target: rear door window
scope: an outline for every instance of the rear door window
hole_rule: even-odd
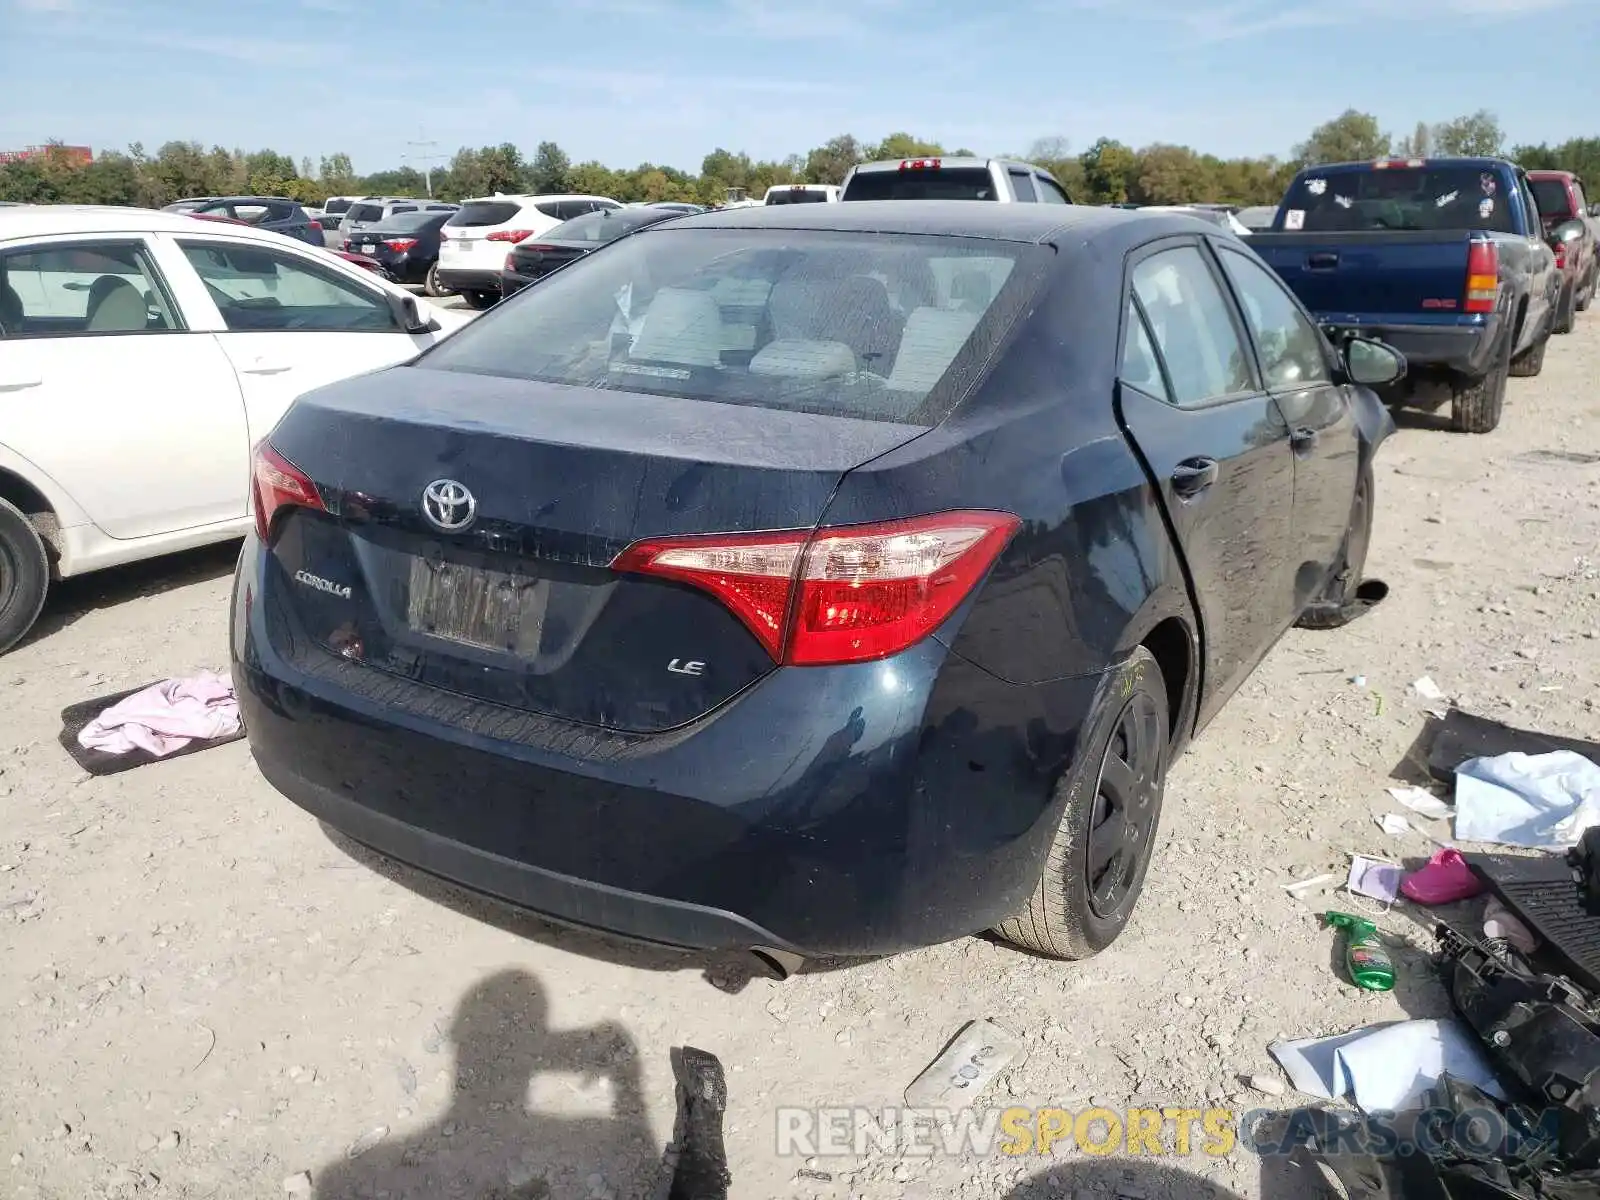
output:
[[[70,242],[11,251],[0,256],[0,338],[163,332],[180,328],[175,308],[141,243]]]
[[[381,220],[383,215],[383,205],[359,203],[351,206],[347,215],[348,219],[353,223],[360,223],[375,222]]]
[[[1181,407],[1192,407],[1214,399],[1255,391],[1247,350],[1234,323],[1223,290],[1198,247],[1185,245],[1155,253],[1139,262],[1133,270],[1133,287],[1147,318],[1172,384],[1172,401]]]
[[[842,199],[851,200],[928,199],[996,200],[994,181],[986,167],[949,168],[925,166],[894,170],[878,170],[856,173]]]
[[[1298,307],[1277,276],[1245,253],[1225,247],[1219,248],[1219,258],[1233,284],[1259,356],[1268,390],[1293,389],[1332,381],[1319,333]]]
[[[200,277],[229,331],[388,331],[399,328],[385,298],[299,256],[253,246],[179,240],[186,257]]]
[[[1566,184],[1559,180],[1530,180],[1530,185],[1541,217],[1564,218],[1569,215],[1570,203]]]
[[[448,227],[469,228],[503,225],[514,219],[522,209],[521,202],[501,200],[466,201],[446,222]]]
[[[1504,172],[1477,167],[1431,166],[1332,171],[1322,176],[1310,171],[1295,181],[1282,204],[1285,231],[1328,232],[1387,230],[1477,230],[1513,233],[1513,206],[1522,203],[1518,187],[1507,194]]]
[[[1064,190],[1052,180],[1043,176],[1036,176],[1035,179],[1041,203],[1068,204],[1069,200]]]
[[[1170,402],[1170,397],[1147,326],[1137,304],[1130,297],[1125,316],[1126,329],[1122,362],[1119,377],[1125,383],[1151,396]]]
[[[989,240],[792,230],[684,230],[664,228],[622,240],[444,340],[416,366],[887,421],[936,422],[971,387],[1054,257],[1047,247]]]
[[[1037,197],[1031,173],[1021,170],[1011,170],[1009,176],[1015,197],[1018,202],[1037,202]]]

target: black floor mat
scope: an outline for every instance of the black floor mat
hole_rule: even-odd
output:
[[[1542,854],[1534,857],[1473,853],[1463,855],[1469,866],[1525,925],[1560,959],[1568,976],[1591,990],[1600,991],[1600,918],[1584,912],[1578,890],[1562,854]]]
[[[109,775],[154,762],[166,761],[236,741],[244,736],[243,730],[227,736],[211,739],[196,739],[183,748],[163,756],[156,756],[138,747],[122,755],[84,748],[78,741],[78,734],[98,716],[114,704],[161,681],[157,680],[140,686],[72,705],[62,710],[60,714],[63,725],[58,741],[71,757],[91,775]]]
[[[1454,781],[1456,768],[1470,759],[1518,751],[1532,755],[1568,749],[1600,764],[1600,743],[1523,730],[1452,708],[1434,732],[1428,759],[1429,772],[1435,778],[1448,784]]]

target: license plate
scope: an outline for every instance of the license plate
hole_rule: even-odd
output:
[[[469,251],[472,243],[472,239],[460,238],[452,238],[444,244],[457,254]]]
[[[366,255],[373,255],[375,252],[375,245],[371,243],[363,243],[360,252]]]
[[[444,562],[435,563],[420,557],[412,559],[407,610],[408,625],[415,631],[473,647],[532,656],[538,653],[548,596],[548,583],[514,574]]]

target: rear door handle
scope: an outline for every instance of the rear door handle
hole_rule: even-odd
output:
[[[1291,447],[1297,452],[1305,452],[1315,447],[1319,436],[1317,431],[1306,427],[1300,427],[1293,430],[1290,435]]]
[[[285,362],[277,362],[263,358],[258,358],[242,369],[244,373],[259,375],[269,375],[287,372],[292,369],[293,364]]]
[[[1334,253],[1315,253],[1308,255],[1307,262],[1308,270],[1334,270],[1338,267],[1339,261],[1338,255]]]
[[[1185,460],[1175,467],[1171,475],[1172,486],[1179,497],[1186,499],[1199,495],[1217,482],[1219,471],[1218,462],[1212,458],[1198,457]]]

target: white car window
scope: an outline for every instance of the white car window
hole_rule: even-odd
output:
[[[167,296],[142,244],[73,242],[14,250],[0,255],[0,336],[9,338],[169,331],[179,328],[175,307]]]
[[[393,331],[399,327],[384,295],[342,278],[335,272],[281,250],[234,244],[184,241],[180,244],[217,306],[229,331]]]

